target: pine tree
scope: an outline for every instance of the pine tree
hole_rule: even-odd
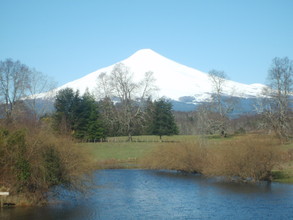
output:
[[[105,131],[102,120],[101,121],[100,116],[97,107],[94,109],[92,109],[89,119],[89,123],[88,123],[86,139],[92,142],[96,142],[97,140],[101,140],[105,139]]]
[[[79,100],[79,91],[75,92],[70,88],[65,88],[67,89],[60,90],[57,95],[54,104],[56,111],[53,117],[53,121],[54,121],[53,125],[56,130],[60,133],[62,134],[66,134],[71,133],[74,129],[75,122],[76,118],[76,113]]]
[[[152,134],[157,135],[159,135],[161,140],[163,135],[175,135],[179,133],[178,128],[175,122],[174,116],[172,112],[172,104],[164,99],[160,99],[160,100],[154,102],[154,108],[153,121],[151,131],[152,129]]]
[[[80,96],[78,90],[75,94],[72,89],[65,89],[60,91],[57,95],[55,103],[56,112],[54,116],[54,120],[55,128],[61,133],[65,133],[62,131],[66,131],[66,134],[70,134],[77,139],[91,141],[100,140],[105,138],[105,134],[103,125],[98,108],[98,104],[90,93],[87,90],[82,97]]]
[[[105,137],[104,132],[103,123],[101,122],[100,115],[98,109],[98,105],[93,96],[92,96],[87,90],[83,96],[82,96],[78,106],[77,108],[76,117],[77,117],[74,136],[79,139],[81,139],[89,141],[93,141],[102,139]]]

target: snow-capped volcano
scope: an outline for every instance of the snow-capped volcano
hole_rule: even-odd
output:
[[[133,74],[135,82],[143,79],[145,72],[152,71],[156,80],[156,85],[159,89],[157,96],[162,97],[163,96],[178,101],[182,100],[184,96],[187,97],[195,103],[203,101],[209,98],[212,91],[212,86],[208,74],[173,61],[157,53],[150,49],[143,49],[138,51],[126,59],[117,63],[122,63],[128,67]],[[251,98],[258,97],[265,85],[257,84],[248,85],[228,80],[224,83],[224,94],[245,98]],[[57,91],[67,87],[80,90],[81,94],[88,88],[91,92],[96,88],[97,78],[101,73],[105,72],[109,74],[112,70],[115,64],[95,71],[81,78],[66,84],[58,88]]]

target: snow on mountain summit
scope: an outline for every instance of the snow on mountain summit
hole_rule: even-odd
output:
[[[194,97],[195,101],[202,101],[208,98],[213,90],[207,73],[205,73],[178,63],[167,58],[157,53],[150,49],[143,49],[136,52],[132,55],[124,60],[118,62],[126,65],[134,75],[134,80],[137,81],[143,78],[145,72],[152,71],[156,80],[156,84],[159,89],[157,96],[164,96],[178,101],[181,97]],[[225,94],[241,97],[257,97],[261,92],[264,86],[260,84],[254,84],[248,85],[227,80],[225,84],[224,91]],[[58,88],[57,91],[64,88],[69,87],[78,90],[82,93],[88,88],[91,91],[95,90],[97,77],[103,72],[110,73],[112,70],[115,64],[95,71],[81,78],[66,84]]]

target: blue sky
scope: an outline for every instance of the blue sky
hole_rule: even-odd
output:
[[[0,60],[11,58],[18,60],[54,78],[60,85],[76,79],[96,70],[127,58],[139,49],[150,48],[164,56],[185,65],[207,72],[212,69],[223,70],[233,80],[244,83],[265,83],[268,70],[273,58],[287,56],[293,60],[293,0],[164,0],[4,0],[0,0]]]

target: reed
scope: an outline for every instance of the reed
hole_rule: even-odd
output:
[[[143,167],[151,169],[163,169],[176,170],[201,173],[207,176],[219,176],[240,181],[257,181],[266,180],[271,181],[273,177],[272,173],[273,169],[280,169],[282,164],[288,159],[288,152],[281,149],[278,140],[265,136],[244,136],[240,137],[221,141],[210,140],[206,141],[204,145],[199,141],[191,143],[184,143],[162,144],[149,153],[141,162]]]

